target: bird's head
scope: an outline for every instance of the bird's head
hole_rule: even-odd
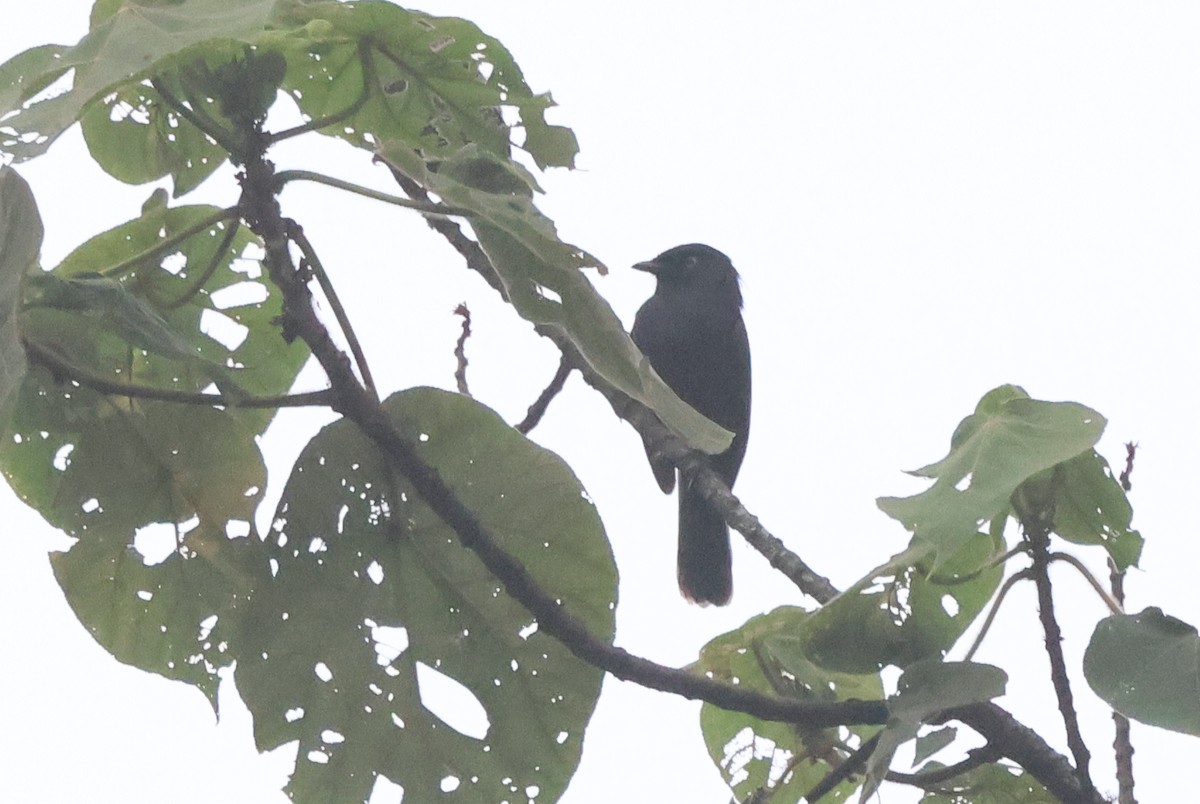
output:
[[[720,251],[704,244],[693,243],[675,247],[663,252],[653,259],[635,264],[634,268],[654,275],[658,281],[658,293],[710,294],[733,297],[740,309],[742,302],[738,274],[728,257]]]

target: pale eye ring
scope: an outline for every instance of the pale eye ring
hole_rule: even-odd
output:
[[[694,268],[698,262],[698,258],[694,255],[687,257],[685,261],[686,267],[690,268]]]

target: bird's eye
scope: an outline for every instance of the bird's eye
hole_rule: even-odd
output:
[[[685,261],[685,266],[688,268],[694,268],[698,262],[698,258],[694,255],[687,257]]]

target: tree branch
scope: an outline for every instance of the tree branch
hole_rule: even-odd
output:
[[[932,790],[955,778],[984,765],[995,762],[1004,756],[1001,750],[989,743],[983,746],[969,751],[966,758],[955,764],[938,769],[912,774],[889,772],[886,777],[889,781],[905,784],[927,790]]]
[[[884,701],[811,702],[773,696],[651,662],[597,638],[566,610],[564,603],[543,591],[522,564],[502,549],[492,534],[453,493],[433,468],[421,460],[412,446],[395,428],[387,414],[354,374],[349,358],[337,346],[315,312],[307,282],[293,264],[288,248],[287,227],[274,194],[273,166],[259,153],[248,158],[243,173],[243,217],[264,242],[264,263],[273,282],[280,287],[284,302],[283,326],[285,337],[302,339],[323,368],[336,395],[335,409],[356,423],[406,477],[429,507],[456,532],[459,538],[505,586],[506,592],[532,612],[540,627],[589,664],[622,679],[766,720],[804,724],[815,728],[884,723],[888,714]]]
[[[1114,723],[1114,749],[1118,787],[1118,804],[1137,804],[1134,792],[1134,781],[1132,761],[1134,752],[1131,739],[1130,719],[1114,709],[1112,716]],[[1110,557],[1108,562],[1112,595],[1123,611],[1125,571],[1120,571]],[[1129,444],[1129,458],[1126,471],[1122,473],[1122,483],[1126,491],[1130,490],[1129,475],[1132,471],[1134,445]]]
[[[1104,804],[1092,788],[1084,789],[1067,759],[1056,752],[1035,732],[1019,723],[1001,707],[990,703],[965,707],[945,713],[945,719],[958,719],[998,746],[1005,755],[1022,766],[1053,794],[1069,804]],[[656,444],[682,457],[690,451],[649,410],[615,390],[586,366],[568,339],[553,330],[538,328],[539,333],[555,342],[563,353],[563,359],[581,370],[585,380],[608,398],[618,416],[625,419]],[[821,602],[830,600],[838,592],[829,581],[814,573],[797,557],[784,550],[776,555],[770,548],[771,540],[778,543],[740,504],[725,487],[717,502],[724,514],[744,512],[747,521],[741,523],[756,536],[752,544],[775,557],[768,560],[787,568],[785,572],[799,587]],[[442,235],[462,256],[470,269],[475,270],[507,301],[507,293],[502,282],[478,244],[465,235],[457,224],[447,219],[426,216],[427,224]],[[580,657],[622,678],[643,683],[636,675],[621,673],[633,670],[632,666],[610,669],[625,661],[646,662],[605,643],[578,650],[573,646],[567,629],[561,633],[547,629]],[[429,197],[420,186],[393,170],[393,174],[403,190],[418,199]],[[541,612],[532,601],[526,604],[540,620]],[[500,567],[494,568],[485,558],[485,564],[503,580]],[[562,613],[558,601],[551,601],[554,607],[547,613]],[[717,485],[717,492],[706,486],[706,491],[721,494],[719,478],[711,478]],[[649,687],[671,692],[677,691],[651,683]],[[730,705],[729,710],[747,712],[742,707]],[[465,543],[479,554],[481,550],[464,539]],[[697,477],[704,477],[702,465],[696,472]],[[702,696],[695,695],[718,706],[723,705]],[[609,650],[615,652],[611,659],[606,657]],[[751,535],[738,528],[749,540]]]
[[[1082,780],[1064,756],[1053,750],[1036,732],[1020,723],[1009,713],[995,703],[983,703],[947,710],[937,721],[957,720],[969,726],[1029,773],[1050,792],[1065,804],[1106,804],[1104,800],[1091,784]]]
[[[455,345],[454,353],[456,360],[456,369],[454,374],[458,391],[465,396],[471,396],[468,385],[466,372],[468,364],[468,360],[465,354],[465,345],[471,334],[471,314],[465,302],[462,302],[455,309],[453,313],[463,318],[461,334]]]
[[[553,398],[562,390],[569,375],[573,369],[565,355],[563,355],[555,374],[549,384],[529,408],[526,417],[514,427],[519,433],[528,434],[540,422]]]
[[[829,580],[817,573],[764,527],[731,492],[727,483],[712,470],[704,456],[692,450],[659,421],[652,411],[615,388],[589,366],[568,338],[556,329],[535,325],[536,332],[556,343],[563,356],[563,362],[571,368],[579,370],[585,381],[607,399],[618,417],[624,419],[638,431],[648,448],[672,461],[725,518],[727,523],[745,537],[748,543],[762,554],[772,566],[793,582],[801,591],[824,604],[839,593]],[[507,295],[502,282],[478,243],[467,237],[454,221],[426,216],[427,224],[445,238],[465,260],[469,268],[477,272],[507,301]],[[393,175],[404,191],[418,200],[428,199],[427,193],[416,183],[392,169]]]
[[[1048,573],[1051,556],[1049,549],[1049,535],[1050,521],[1027,519],[1023,523],[1025,536],[1031,547],[1030,553],[1032,561],[1029,571],[1033,577],[1037,591],[1039,614],[1043,626],[1044,642],[1050,662],[1052,682],[1067,735],[1067,742],[1076,763],[1076,772],[1084,791],[1095,792],[1089,771],[1090,753],[1083,740],[1073,702],[1073,698],[1062,649],[1062,634],[1055,616],[1051,582]]]
[[[864,767],[880,741],[882,730],[864,742],[841,763],[804,794],[803,801],[814,804]]]

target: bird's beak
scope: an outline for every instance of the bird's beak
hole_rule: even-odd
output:
[[[657,275],[660,266],[655,261],[646,261],[644,262],[640,262],[631,266],[636,270],[643,271],[653,275]]]

